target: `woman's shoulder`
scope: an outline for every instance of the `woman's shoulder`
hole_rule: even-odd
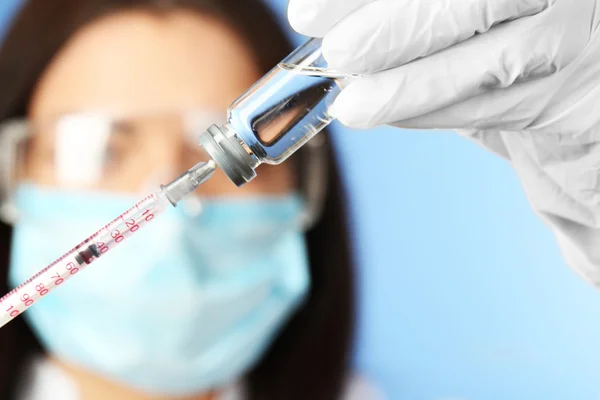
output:
[[[374,383],[374,382],[363,375],[355,374],[349,379],[343,399],[344,400],[386,400],[386,398],[381,390]]]
[[[47,399],[47,393],[54,393],[56,397],[62,400],[79,400],[79,394],[77,388],[71,380],[59,369],[44,359],[36,359],[31,362],[30,367],[18,399],[25,400],[40,400]],[[349,377],[342,400],[387,400],[386,397],[373,381],[363,375],[354,373]],[[218,400],[242,400],[244,399],[241,385],[233,385],[222,393]]]
[[[17,392],[17,399],[22,400],[43,400],[51,398],[65,400],[79,400],[79,394],[76,386],[72,380],[61,370],[46,359],[41,357],[36,357],[29,361],[29,366],[23,377],[19,390]]]
[[[363,375],[357,374],[353,374],[348,380],[342,400],[387,400],[387,399],[381,390],[369,379]],[[235,385],[224,391],[218,400],[243,400],[242,390],[240,385]]]

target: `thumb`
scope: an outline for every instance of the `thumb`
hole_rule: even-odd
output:
[[[395,0],[391,1],[375,1],[363,6],[359,11],[350,14],[333,27],[323,39],[323,54],[332,69],[357,73],[371,73],[399,66],[421,57],[429,55],[463,41],[478,33],[483,33],[499,23],[534,15],[547,9],[552,1],[546,0],[482,0],[438,1]]]
[[[590,38],[589,26],[584,23],[572,24],[573,18],[582,18],[567,2],[562,2],[560,7],[554,6],[548,14],[544,13],[496,26],[486,33],[474,37],[435,54],[400,67],[357,79],[341,92],[329,112],[343,123],[353,128],[364,128],[411,119],[446,108],[481,94],[507,88],[518,82],[549,76],[562,69],[582,53]]]
[[[288,4],[288,20],[293,29],[302,34],[312,37],[323,37],[332,27],[349,14],[363,6],[377,0],[290,0]]]

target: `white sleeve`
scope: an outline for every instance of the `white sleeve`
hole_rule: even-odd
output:
[[[352,375],[348,380],[342,400],[387,400],[387,397],[373,383],[365,377],[360,375]],[[238,382],[238,383],[227,388],[218,396],[218,400],[241,400],[244,398],[242,385]]]
[[[343,397],[344,400],[387,400],[386,396],[383,393],[375,384],[362,375],[353,375],[347,385],[345,393]]]
[[[17,397],[20,400],[44,400],[49,399],[72,400],[80,400],[80,394],[78,388],[69,376],[65,374],[62,370],[44,358],[37,358],[32,360],[22,385],[19,389]]]

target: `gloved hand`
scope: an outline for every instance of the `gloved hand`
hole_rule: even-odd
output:
[[[295,29],[310,36],[323,37],[323,53],[332,69],[367,74],[343,90],[329,111],[350,127],[364,128],[382,124],[421,129],[455,129],[510,160],[521,180],[534,209],[553,229],[568,263],[587,279],[600,287],[600,0],[289,0],[289,20]]]

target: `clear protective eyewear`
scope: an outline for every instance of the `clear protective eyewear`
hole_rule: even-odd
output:
[[[141,194],[158,188],[160,184],[166,183],[199,162],[211,159],[198,143],[197,136],[209,125],[224,118],[225,113],[194,111],[173,113],[149,113],[130,115],[96,112],[85,112],[66,114],[48,121],[28,121],[24,119],[13,119],[0,124],[0,219],[9,224],[16,222],[19,211],[12,200],[17,186],[26,183],[67,190],[103,191],[130,194]],[[305,202],[305,213],[301,222],[303,229],[309,229],[318,220],[323,204],[327,182],[327,162],[325,138],[319,135],[307,143],[295,156],[302,161],[295,164],[299,183],[299,191]],[[194,196],[187,203],[188,208],[200,211],[203,197],[222,197],[228,195],[216,189],[212,191],[208,185],[202,188],[202,197]],[[212,185],[237,190],[233,184],[227,182],[223,185]],[[209,183],[216,180],[214,176]]]

